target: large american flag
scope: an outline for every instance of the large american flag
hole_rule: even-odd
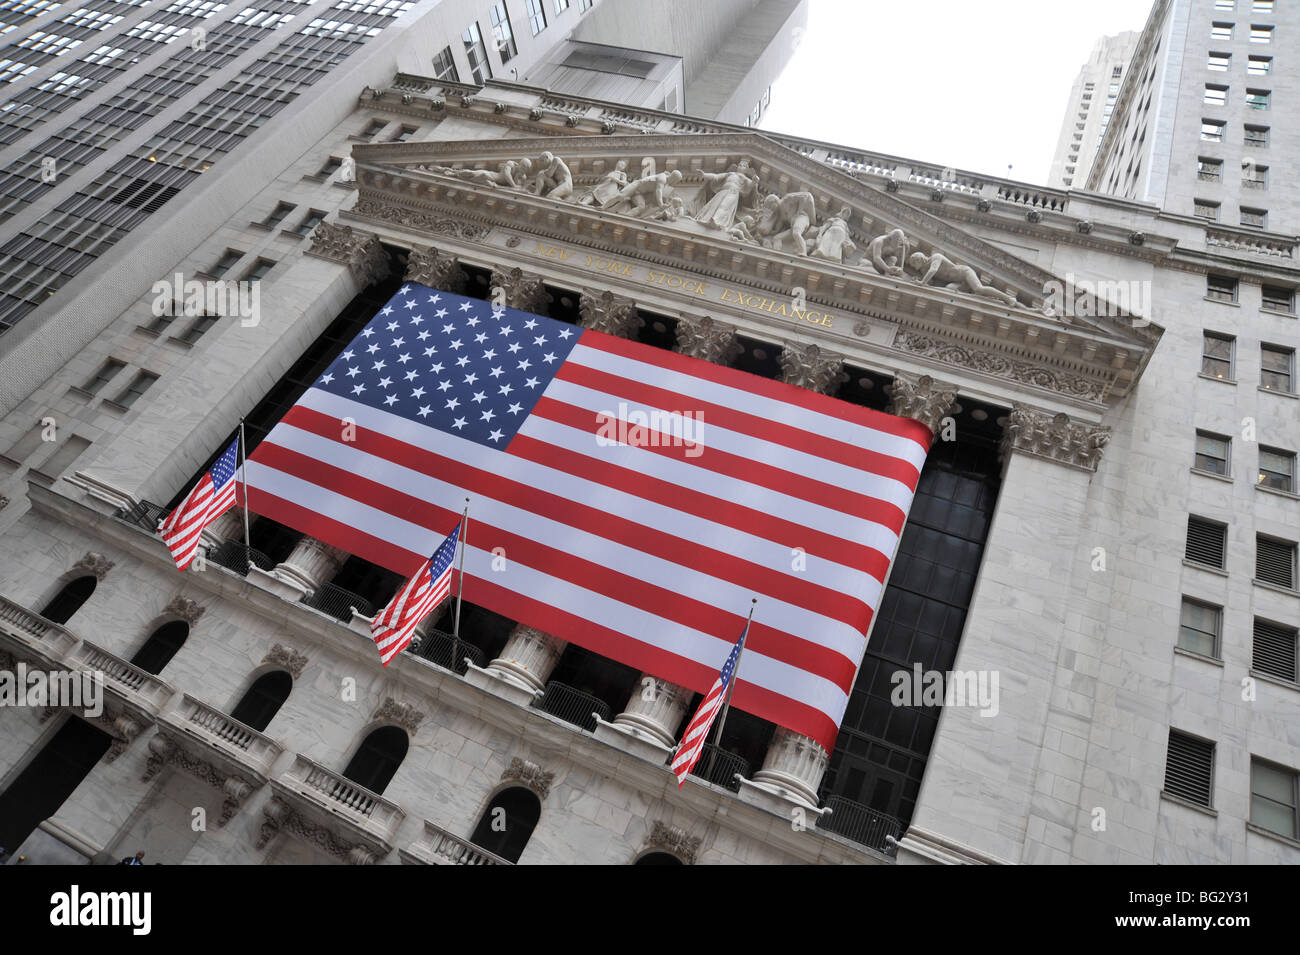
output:
[[[931,441],[926,426],[771,380],[539,316],[411,283],[401,288],[265,438],[247,463],[252,510],[406,576],[419,566],[431,535],[456,520],[463,498],[474,498],[476,534],[464,554],[464,599],[700,693],[708,690],[754,596],[761,597],[733,695],[733,706],[812,737],[830,750],[865,648],[865,637]]]
[[[392,658],[410,644],[417,625],[449,594],[457,543],[462,526],[459,522],[430,558],[423,562],[411,578],[371,621],[371,631],[379,650],[382,665],[386,667]]]
[[[747,621],[746,627],[733,647],[712,687],[704,697],[683,734],[682,739],[670,765],[671,770],[678,776],[679,790],[702,754],[710,730],[718,713],[725,703],[727,690],[733,677],[745,641],[749,626]]]
[[[239,438],[236,438],[195,485],[179,506],[161,522],[158,529],[179,570],[185,570],[197,554],[203,529],[210,523],[235,505],[238,481],[236,477]]]

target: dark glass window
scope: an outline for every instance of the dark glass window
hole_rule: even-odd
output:
[[[77,717],[70,717],[0,796],[0,844],[13,853],[41,823],[54,814],[97,764],[109,749],[112,739],[107,733]]]
[[[292,677],[284,670],[274,670],[260,676],[249,688],[230,714],[233,718],[260,732],[264,731],[287,698],[292,689],[293,683]]]
[[[59,624],[65,624],[95,590],[98,581],[94,575],[85,575],[68,582],[54,598],[50,600],[40,612],[40,616]]]
[[[409,746],[409,737],[405,731],[396,726],[383,726],[371,732],[362,743],[341,775],[376,794],[382,794],[404,759]]]
[[[518,861],[540,817],[541,805],[536,795],[523,787],[513,787],[500,792],[488,806],[475,829],[470,842],[512,863]]]
[[[185,642],[189,633],[189,625],[181,621],[173,621],[158,628],[130,660],[132,664],[149,673],[156,675],[162,671]]]

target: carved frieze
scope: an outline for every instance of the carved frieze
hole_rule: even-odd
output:
[[[370,198],[359,199],[350,211],[354,215],[381,220],[406,227],[425,234],[445,235],[473,240],[482,239],[489,230],[487,226],[444,215],[422,212]]]
[[[1065,413],[1052,414],[1019,405],[1014,405],[1005,428],[1001,450],[1004,457],[1013,452],[1027,453],[1086,471],[1095,472],[1111,434],[1110,427],[1075,422]]]
[[[515,756],[501,776],[502,781],[514,781],[533,791],[542,801],[546,798],[554,781],[554,773],[542,769],[538,764]]]
[[[466,275],[456,259],[452,256],[431,248],[413,248],[409,255],[405,279],[448,292],[458,294],[464,291],[466,280]]]
[[[701,843],[701,837],[691,835],[681,828],[655,819],[645,842],[646,848],[664,851],[676,856],[688,865],[694,863]]]
[[[98,552],[88,552],[71,568],[74,573],[86,573],[94,575],[98,580],[102,581],[107,573],[113,568],[114,562]]]
[[[635,303],[632,299],[614,294],[608,291],[597,292],[584,288],[579,305],[582,325],[586,328],[623,338],[633,338],[645,324],[644,319],[638,314]]]
[[[1057,392],[1069,397],[1098,402],[1104,399],[1107,389],[1104,382],[1082,376],[1057,371],[1037,363],[1008,358],[995,352],[957,344],[933,337],[900,330],[894,340],[893,347],[910,353],[997,377]]]
[[[782,369],[782,381],[820,393],[831,394],[849,377],[844,370],[844,357],[813,344],[804,344],[787,341],[783,345],[779,358]]]
[[[689,356],[722,365],[729,365],[742,353],[743,347],[737,339],[736,330],[733,326],[707,316],[681,315],[676,326],[676,351]]]
[[[295,679],[299,677],[308,660],[306,655],[276,642],[261,661],[263,665],[272,665],[285,670]]]
[[[336,223],[322,222],[314,230],[307,254],[347,266],[360,284],[367,285],[386,276],[389,270],[387,256],[383,250],[378,236],[373,233]]]
[[[915,419],[926,425],[934,433],[938,433],[942,419],[950,413],[955,402],[956,386],[936,381],[929,376],[915,376],[900,372],[886,387],[890,400],[887,412],[897,416]]]
[[[167,765],[173,765],[217,789],[223,794],[222,811],[217,823],[218,827],[224,827],[258,786],[252,782],[237,775],[224,773],[209,761],[194,755],[161,735],[155,735],[148,743],[149,754],[141,781],[149,782]]]
[[[489,283],[491,300],[495,302],[499,301],[509,307],[529,312],[538,313],[543,312],[548,301],[549,297],[544,288],[541,277],[525,272],[518,268],[498,268],[492,270]]]
[[[424,713],[416,709],[411,703],[398,701],[390,697],[386,697],[373,714],[372,719],[392,723],[404,729],[413,736],[416,732],[424,717]]]

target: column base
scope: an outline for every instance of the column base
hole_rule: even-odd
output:
[[[761,769],[749,783],[754,787],[797,805],[801,805],[806,809],[817,809],[818,803],[816,793],[809,788],[805,782],[797,777],[777,770]]]
[[[596,716],[597,724],[594,735],[597,740],[604,742],[628,753],[659,765],[665,764],[672,748],[664,745],[648,733],[637,729],[624,723],[608,722]]]
[[[246,579],[260,587],[290,602],[300,602],[310,591],[293,582],[286,579],[273,572],[265,571],[250,563],[249,570]]]
[[[827,811],[817,807],[815,801],[810,802],[796,796],[788,791],[741,777],[738,795],[743,802],[790,820],[794,811],[798,810],[815,818],[819,818]]]
[[[510,679],[499,670],[478,667],[471,662],[464,676],[466,682],[495,696],[524,707],[530,706],[541,691],[523,685]]]

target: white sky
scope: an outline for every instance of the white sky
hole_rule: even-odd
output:
[[[1143,28],[1152,0],[808,0],[808,23],[784,72],[772,87],[771,105],[759,124],[761,128],[1042,185],[1046,182],[1070,88],[1098,37]]]

